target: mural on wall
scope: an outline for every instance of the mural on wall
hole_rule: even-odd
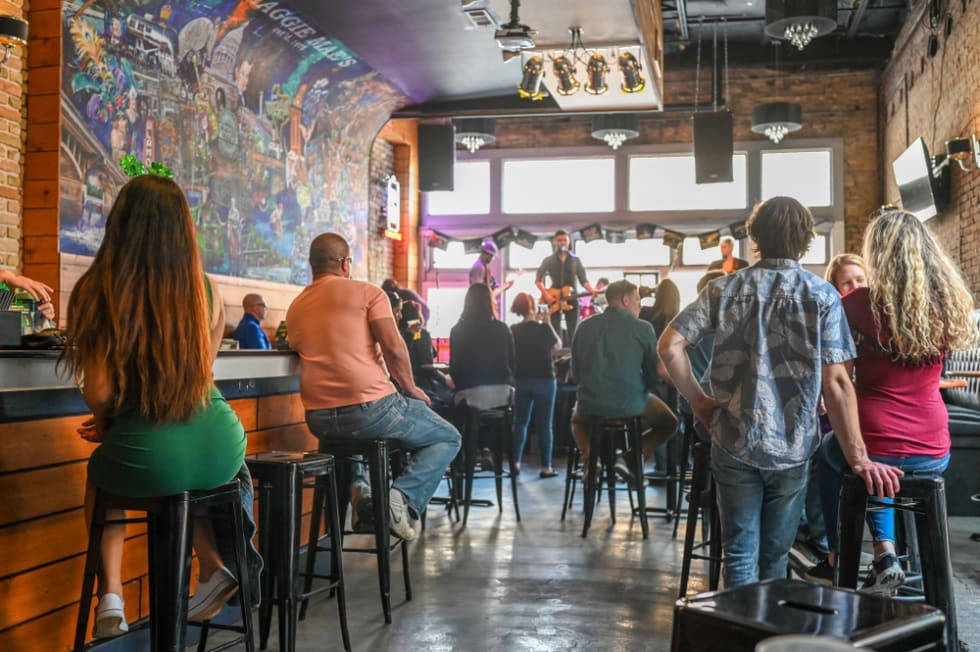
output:
[[[392,110],[406,101],[399,91],[338,41],[323,34],[286,3],[251,0],[88,0],[63,3],[62,130],[60,196],[60,251],[94,256],[103,237],[105,220],[120,186],[127,180],[117,163],[125,154],[166,164],[186,193],[196,225],[206,272],[295,284],[309,282],[307,256],[310,239],[325,231],[338,231],[352,243],[356,276],[367,272],[368,184],[370,143]]]

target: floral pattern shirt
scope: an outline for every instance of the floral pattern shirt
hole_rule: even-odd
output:
[[[819,445],[817,412],[823,365],[847,362],[856,356],[855,346],[836,289],[791,259],[764,259],[753,266],[711,282],[699,296],[670,323],[692,345],[711,334],[715,336],[707,381],[703,381],[705,392],[721,404],[711,424],[712,443],[749,466],[768,471],[795,467],[812,457]]]

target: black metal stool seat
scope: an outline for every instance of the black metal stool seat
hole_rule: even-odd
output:
[[[212,628],[239,632],[243,637],[225,643],[214,649],[221,650],[243,641],[248,652],[255,650],[252,632],[251,589],[247,568],[241,492],[238,480],[210,490],[189,491],[162,497],[132,497],[116,495],[100,490],[96,491],[74,643],[75,652],[84,651],[94,585],[99,566],[102,536],[106,525],[146,522],[149,569],[151,651],[156,652],[180,651],[185,647],[194,516],[196,510],[214,507],[224,507],[230,510],[236,538],[234,566],[239,585],[242,626],[203,624]],[[110,509],[145,512],[145,518],[106,519],[106,511]],[[198,650],[203,651],[206,639],[202,637]]]
[[[584,479],[585,497],[585,517],[582,534],[583,539],[587,535],[595,509],[596,496],[601,480],[598,476],[598,460],[602,459],[605,471],[611,523],[615,523],[616,477],[614,469],[618,439],[622,436],[622,449],[631,449],[633,468],[643,471],[643,457],[641,441],[642,424],[639,416],[620,418],[611,418],[592,416],[588,418],[590,426],[591,448]],[[639,487],[636,506],[632,511],[640,520],[643,538],[647,539],[649,535],[644,487]],[[637,478],[638,482],[643,482],[643,474],[639,473]]]
[[[710,445],[698,442],[693,446],[693,469],[683,552],[679,593],[680,598],[686,597],[692,559],[709,561],[708,585],[710,591],[717,590],[719,582],[721,565],[723,560],[721,546],[720,519],[716,502],[716,488],[710,468]],[[695,543],[695,532],[700,517],[702,537],[700,542]],[[706,546],[709,550],[708,554],[699,553]]]
[[[340,524],[346,523],[346,511],[350,500],[350,463],[363,462],[368,466],[374,521],[374,545],[370,547],[343,547],[343,552],[371,553],[377,557],[379,583],[385,623],[391,624],[390,579],[390,554],[395,547],[401,547],[403,577],[407,602],[412,599],[408,552],[405,541],[396,537],[394,543],[390,532],[389,513],[389,491],[392,476],[397,477],[402,468],[404,451],[396,440],[378,439],[362,441],[330,439],[320,439],[319,449],[320,453],[329,453],[342,462],[337,469],[337,511]],[[325,494],[319,482],[314,495],[304,592],[309,592],[314,575],[316,552],[330,549],[319,544],[318,534],[325,505]],[[301,619],[305,614],[307,601],[304,599],[300,614]],[[343,530],[345,536],[355,532]]]
[[[266,649],[270,631],[273,604],[277,605],[279,650],[283,652],[294,652],[296,644],[296,625],[299,605],[315,595],[328,590],[336,594],[344,649],[350,651],[351,647],[347,621],[340,524],[336,493],[335,465],[333,456],[316,452],[262,452],[245,458],[252,477],[258,484],[259,523],[258,528],[260,551],[265,562],[261,581],[262,597],[259,613],[259,633],[260,649]],[[302,490],[308,478],[314,478],[324,494],[327,519],[327,532],[330,542],[330,575],[315,575],[328,581],[325,585],[299,593],[296,589],[296,581],[302,514]]]
[[[868,496],[864,480],[847,472],[844,477],[839,506],[839,548],[835,572],[835,583],[840,586],[853,587],[857,584],[866,510],[891,508],[913,512],[925,602],[942,610],[945,615],[948,646],[951,650],[958,649],[957,628],[944,482],[942,477],[917,478],[913,477],[902,478],[899,492],[893,504],[887,504]]]
[[[760,640],[784,634],[814,634],[848,641],[856,648],[894,652],[941,649],[944,617],[936,608],[893,600],[886,597],[836,588],[798,580],[774,579],[678,600],[675,604],[671,648],[672,652],[695,650],[699,652],[752,652]]]
[[[463,494],[461,498],[464,506],[462,525],[465,529],[468,521],[469,508],[475,502],[472,496],[474,479],[493,479],[495,482],[498,510],[502,514],[503,478],[509,478],[512,492],[516,521],[521,522],[518,493],[517,475],[514,471],[513,429],[513,410],[511,405],[488,409],[481,409],[466,405],[464,401],[458,408],[457,424],[462,437],[462,446],[453,467],[454,487],[462,488]],[[497,445],[493,447],[494,471],[485,473],[474,471],[481,429],[483,425],[499,426],[500,437]],[[503,471],[503,454],[506,449],[510,471]],[[460,497],[453,492],[455,499]]]

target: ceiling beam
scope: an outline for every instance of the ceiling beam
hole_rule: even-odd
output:
[[[849,39],[853,39],[856,35],[861,22],[870,3],[870,0],[853,0],[852,4],[852,8],[847,29],[846,36]]]
[[[633,12],[648,59],[654,69],[648,71],[651,81],[657,87],[657,94],[662,105],[664,101],[664,33],[662,9],[660,0],[631,0]]]

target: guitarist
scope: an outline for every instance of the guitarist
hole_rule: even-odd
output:
[[[577,300],[570,297],[566,300],[563,296],[575,294],[576,281],[595,296],[596,291],[587,280],[585,268],[580,259],[569,251],[570,238],[565,230],[557,230],[553,239],[554,253],[543,260],[537,271],[535,284],[541,290],[542,295],[553,308],[551,322],[556,332],[561,332],[561,319],[564,314],[566,325],[566,345],[571,343],[579,316],[579,308]],[[550,287],[545,287],[544,280],[547,275],[550,279]]]

